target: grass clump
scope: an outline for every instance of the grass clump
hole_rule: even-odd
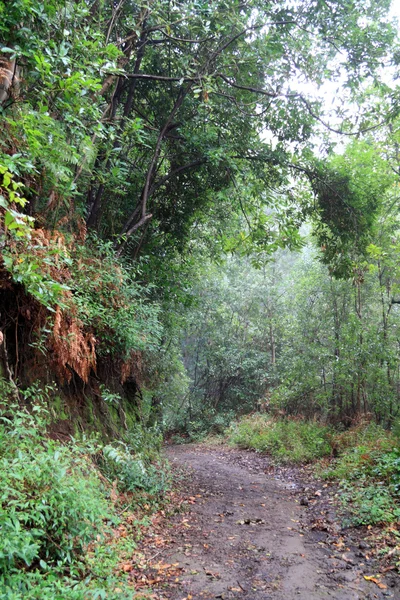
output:
[[[231,427],[229,431],[229,439],[231,443],[240,447],[270,454],[278,463],[286,463],[291,462],[298,463],[307,462],[330,454],[332,450],[330,442],[330,429],[321,423],[287,419],[283,420],[277,420],[267,416],[258,414],[245,417]]]

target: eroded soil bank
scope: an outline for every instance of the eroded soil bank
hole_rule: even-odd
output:
[[[166,453],[177,473],[178,484],[186,497],[190,510],[158,521],[156,530],[142,542],[142,550],[146,556],[142,569],[136,572],[136,581],[151,585],[155,598],[177,600],[220,599],[242,598],[246,600],[316,600],[328,598],[338,600],[389,598],[400,599],[398,577],[391,571],[375,576],[377,567],[368,555],[368,546],[354,530],[344,530],[334,510],[332,490],[302,477],[301,471],[294,469],[274,470],[266,458],[243,451],[225,448],[188,445],[167,447]],[[365,575],[375,578],[369,581],[365,580]]]

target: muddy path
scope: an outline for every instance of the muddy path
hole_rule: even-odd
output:
[[[326,598],[340,600],[387,598],[400,598],[396,576],[389,573],[392,579],[379,575],[375,582],[365,580],[364,575],[373,573],[374,566],[369,561],[367,544],[344,534],[335,514],[329,489],[318,489],[318,482],[312,487],[300,479],[296,470],[274,471],[263,458],[250,453],[225,448],[188,445],[168,447],[166,453],[173,466],[177,471],[181,489],[187,495],[189,510],[165,519],[160,543],[160,530],[154,543],[148,538],[144,543],[146,554],[156,552],[153,557],[153,578],[148,578],[155,593],[154,598],[176,600],[209,599],[213,598],[255,600],[321,600]]]

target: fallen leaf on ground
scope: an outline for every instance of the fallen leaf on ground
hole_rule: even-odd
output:
[[[380,589],[387,589],[387,585],[379,581],[376,577],[372,576],[368,576],[364,575],[364,578],[365,580],[374,582]]]

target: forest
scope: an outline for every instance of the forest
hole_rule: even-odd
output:
[[[134,551],[153,516],[174,506],[174,480],[162,450],[163,444],[201,443],[208,440],[269,455],[274,464],[314,464],[318,477],[341,484],[355,526],[390,528],[390,569],[400,570],[400,56],[399,29],[390,0],[112,0],[0,0],[0,598],[55,600],[167,598],[138,589],[121,566]]]

